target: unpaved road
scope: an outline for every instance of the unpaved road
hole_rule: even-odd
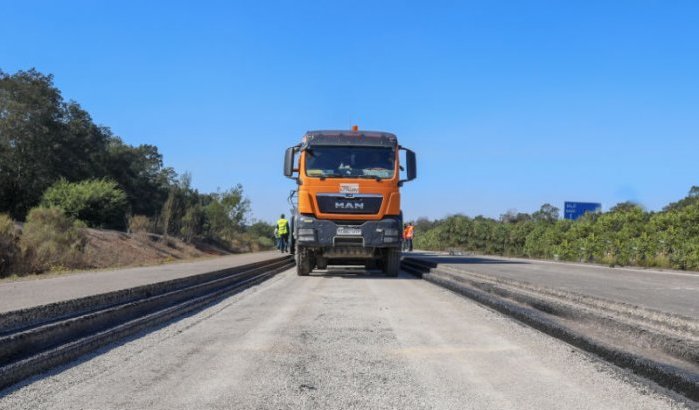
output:
[[[325,408],[552,409],[646,409],[683,408],[683,405],[614,368],[562,343],[438,287],[406,275],[396,279],[339,270],[328,276],[297,277],[291,270],[205,310],[48,375],[38,377],[20,387],[0,393],[0,409],[121,408],[148,409],[250,408]]]

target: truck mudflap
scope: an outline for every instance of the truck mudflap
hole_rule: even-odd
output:
[[[402,219],[398,216],[393,216],[375,221],[365,221],[361,223],[341,222],[330,220],[321,220],[309,215],[297,215],[294,219],[294,240],[300,246],[318,248],[343,248],[350,247],[373,248],[400,248],[402,239]]]

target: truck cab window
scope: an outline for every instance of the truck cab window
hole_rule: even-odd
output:
[[[317,146],[308,149],[306,159],[306,175],[314,177],[359,178],[363,177],[382,178],[392,178],[395,171],[395,149],[385,147],[358,147],[336,146]]]

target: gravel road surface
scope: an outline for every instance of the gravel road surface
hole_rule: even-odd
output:
[[[275,258],[283,255],[278,252],[267,252],[241,254],[210,258],[197,261],[167,264],[154,266],[109,270],[83,272],[50,278],[0,283],[0,313],[114,291],[228,268]]]
[[[291,270],[196,314],[116,346],[0,394],[0,409],[97,409],[229,409],[346,408],[527,409],[650,409],[685,408],[661,391],[648,387],[623,371],[599,361],[582,352],[450,292],[405,274],[395,279],[343,269],[326,276],[297,277]]]
[[[473,272],[522,281],[537,285],[585,294],[699,319],[699,273],[668,270],[663,271],[649,269],[615,268],[586,264],[578,264],[510,258],[475,256],[449,256],[423,252],[414,252],[411,256],[432,261],[442,265]]]

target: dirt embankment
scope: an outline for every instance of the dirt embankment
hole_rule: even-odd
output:
[[[173,237],[165,237],[155,234],[138,233],[132,234],[118,231],[94,229],[84,229],[87,242],[84,251],[84,264],[91,268],[110,268],[151,265],[208,256],[218,256],[232,253],[212,244],[200,243],[190,244]]]
[[[129,233],[120,231],[88,228],[64,223],[60,224],[48,217],[48,222],[36,224],[30,228],[27,224],[15,223],[11,229],[0,230],[0,280],[15,280],[21,277],[32,277],[76,271],[154,265],[209,256],[218,256],[267,250],[265,246],[244,233],[233,240],[224,242],[196,240],[191,244],[175,237],[143,232]]]

